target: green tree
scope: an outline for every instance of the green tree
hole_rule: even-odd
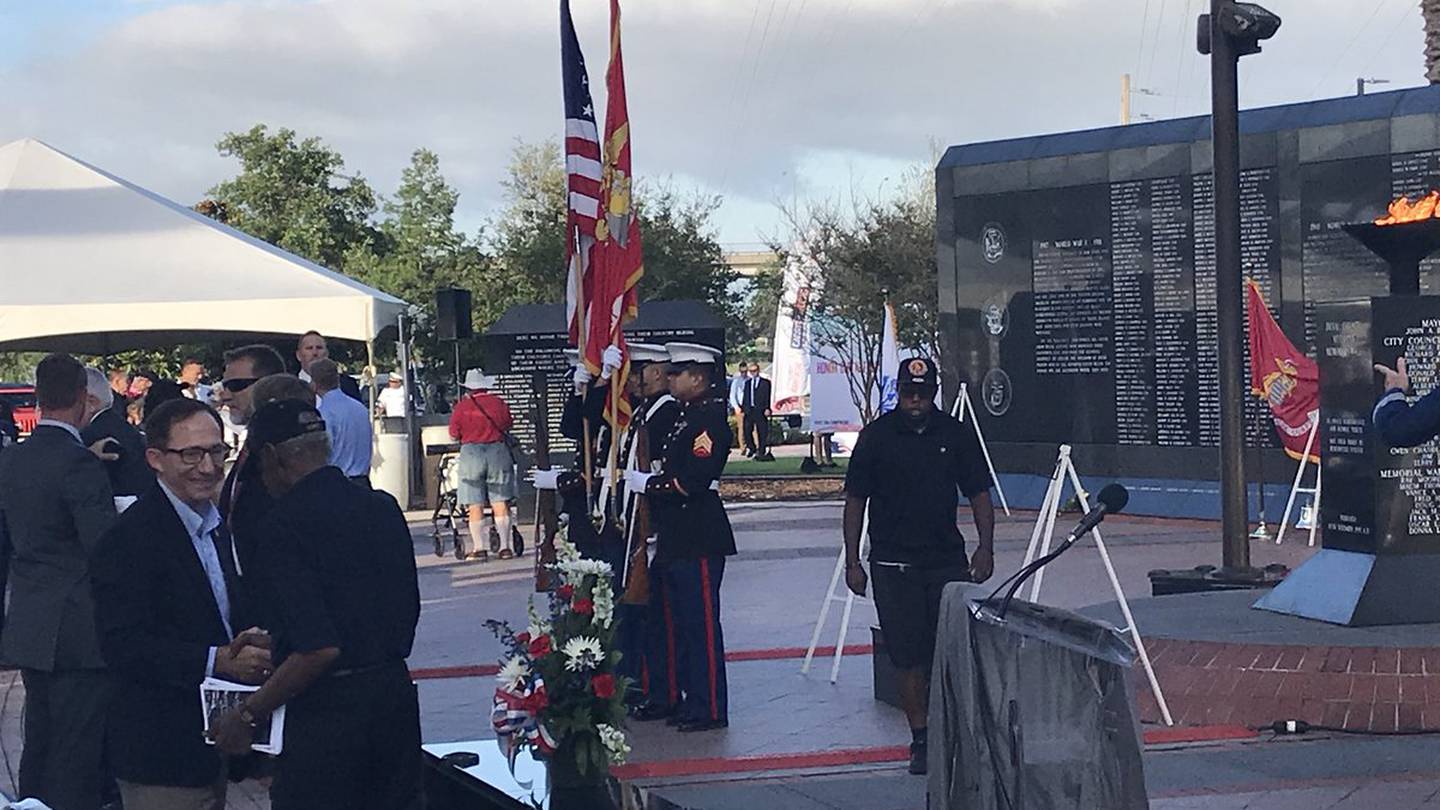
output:
[[[283,127],[271,134],[265,125],[256,125],[245,133],[228,132],[216,146],[222,156],[237,158],[242,166],[238,175],[211,188],[208,199],[195,207],[200,211],[272,244],[339,272],[381,237],[371,220],[377,209],[377,197],[367,181],[359,175],[346,175],[342,156],[315,137],[298,140],[294,131]]]
[[[425,361],[438,360],[447,368],[452,364],[450,346],[439,341],[435,334],[435,291],[442,288],[459,287],[473,290],[482,284],[490,263],[477,244],[455,229],[454,214],[460,195],[444,178],[437,155],[426,148],[414,151],[410,164],[402,173],[401,182],[393,198],[385,200],[379,230],[381,238],[373,245],[364,244],[353,247],[346,263],[350,273],[359,280],[412,303],[414,346]],[[478,358],[468,355],[461,359],[472,362]]]
[[[853,403],[867,424],[878,415],[880,365],[884,325],[884,301],[888,299],[895,308],[900,350],[914,349],[936,356],[938,333],[933,205],[926,205],[923,194],[910,190],[887,199],[859,204],[847,217],[833,208],[817,207],[805,213],[789,211],[793,243],[810,260],[802,264],[813,268],[812,286],[820,291],[812,306],[812,340],[819,353],[839,363],[845,370]]]
[[[742,314],[744,325],[744,340],[739,344],[743,353],[752,356],[758,355],[756,344],[758,338],[773,338],[776,325],[776,320],[784,288],[784,276],[783,267],[778,260],[764,267],[750,278],[748,287],[743,295]]]
[[[496,268],[488,275],[487,315],[495,319],[514,302],[564,301],[566,278],[564,268],[567,189],[563,160],[557,143],[550,141],[534,144],[519,142],[513,151],[507,179],[503,182],[507,205],[493,226]],[[641,184],[636,193],[636,207],[642,233],[645,273],[639,284],[640,301],[694,299],[707,302],[730,326],[744,329],[739,297],[733,288],[737,275],[726,265],[711,222],[720,200],[716,197],[683,195],[666,186]]]
[[[553,140],[536,144],[518,142],[514,148],[503,185],[506,206],[494,223],[493,249],[496,266],[477,293],[484,323],[493,323],[513,304],[525,302],[559,302],[564,300],[566,278],[564,269],[567,186],[563,160],[558,146]]]

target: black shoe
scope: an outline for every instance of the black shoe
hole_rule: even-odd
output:
[[[927,773],[928,746],[927,742],[912,742],[910,746],[910,757],[908,769],[909,773],[913,775],[923,775]]]
[[[673,712],[665,718],[665,720],[667,726],[675,727],[692,721],[682,717],[678,712]]]
[[[678,724],[678,731],[685,733],[702,732],[728,728],[728,720],[722,719],[717,720],[694,720],[682,722]]]
[[[647,722],[672,718],[675,714],[674,707],[648,703],[643,703],[632,710],[631,717],[640,722]]]

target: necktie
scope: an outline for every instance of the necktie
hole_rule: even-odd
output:
[[[215,546],[227,587],[233,589],[239,576],[239,565],[230,536],[228,529],[222,525],[214,530],[211,534],[211,539]]]

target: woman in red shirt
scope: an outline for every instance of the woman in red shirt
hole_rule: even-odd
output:
[[[512,519],[508,503],[515,497],[515,461],[505,440],[514,422],[508,405],[491,391],[496,380],[479,369],[472,369],[467,372],[463,385],[467,392],[456,404],[451,415],[449,430],[451,437],[460,441],[458,502],[467,508],[470,540],[468,559],[488,560],[489,554],[481,549],[482,538],[490,537],[490,551],[505,560],[514,557],[508,542],[512,532]],[[498,534],[490,534],[490,521],[483,515],[486,502],[491,506]]]

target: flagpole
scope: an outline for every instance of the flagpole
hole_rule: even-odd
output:
[[[1258,412],[1259,417],[1255,436],[1256,456],[1259,492],[1258,497],[1258,526],[1248,537],[1255,540],[1268,540],[1270,536],[1266,525],[1265,502],[1265,496],[1264,492],[1265,482],[1263,463],[1263,449],[1265,433],[1264,426],[1264,420],[1265,412],[1269,406],[1266,400]]]
[[[577,345],[579,368],[585,364],[586,341],[588,329],[587,304],[585,296],[584,274],[579,270],[583,264],[583,257],[580,251],[584,244],[577,240],[578,235],[573,229],[569,237],[575,241],[571,272],[575,275],[576,293]],[[585,483],[587,508],[593,506],[594,490],[594,449],[592,445],[590,419],[585,406],[589,391],[589,382],[580,393],[581,400],[582,426],[583,478]]]
[[[620,377],[621,369],[617,368],[612,374],[610,383],[611,391],[611,443],[607,468],[611,489],[614,490],[618,481],[618,450],[621,439],[619,424],[620,419],[619,390],[621,383]],[[613,505],[615,500],[612,496],[607,505],[611,518],[615,517]]]

